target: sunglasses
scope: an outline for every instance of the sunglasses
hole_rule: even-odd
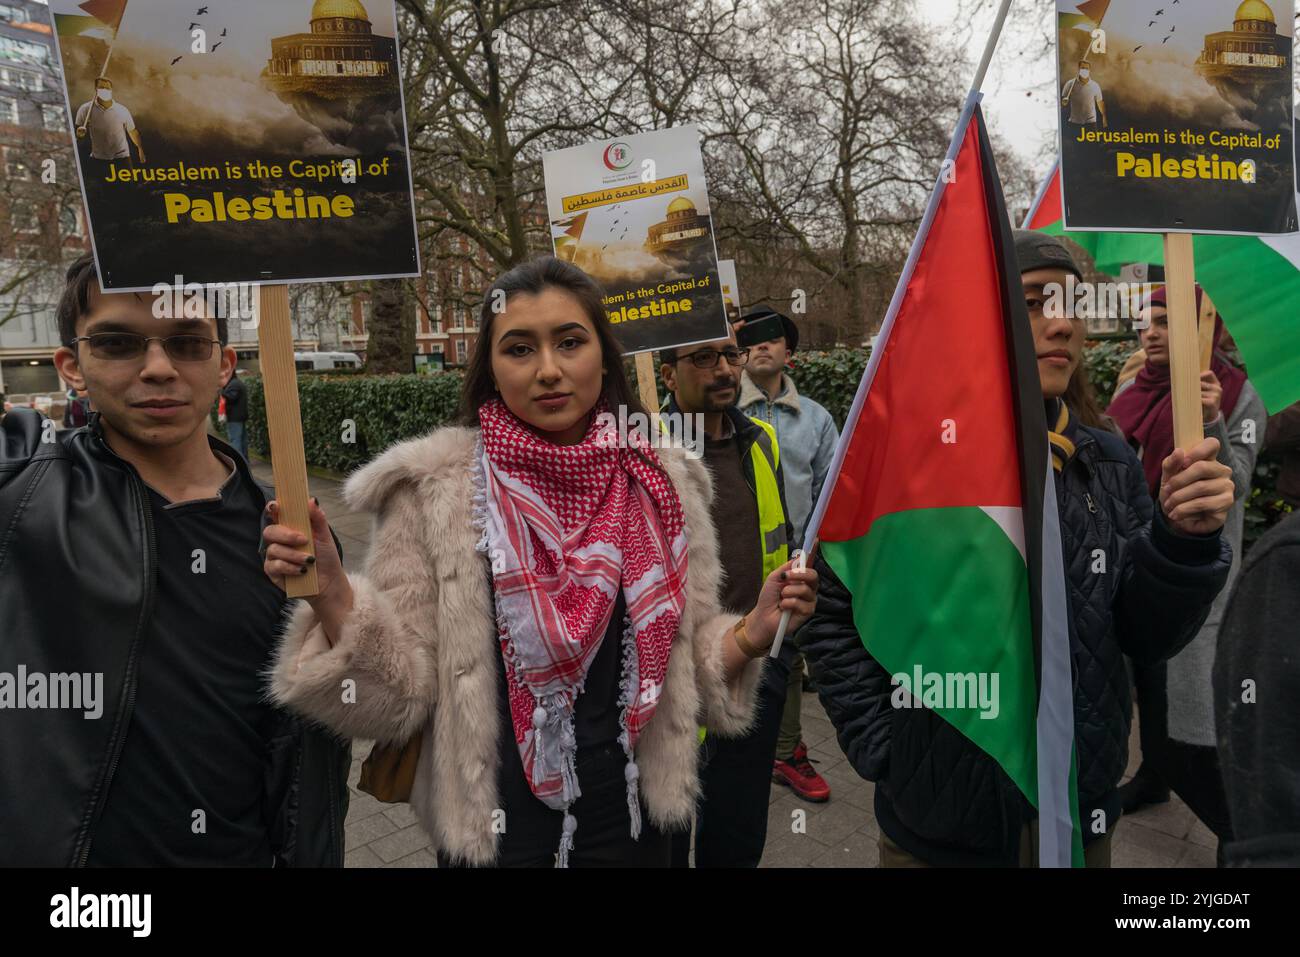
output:
[[[713,350],[703,350],[684,356],[680,356],[677,361],[690,360],[696,368],[704,370],[715,368],[718,364],[721,358],[725,358],[730,366],[739,367],[746,364],[750,356],[750,352],[748,348],[737,350],[728,350],[720,352]]]
[[[183,362],[201,362],[211,359],[213,348],[219,340],[191,334],[185,334],[166,337],[147,337],[139,334],[112,332],[74,338],[70,344],[75,347],[78,342],[88,342],[91,356],[98,359],[113,361],[137,359],[145,354],[151,341],[160,341],[167,356],[173,360]]]

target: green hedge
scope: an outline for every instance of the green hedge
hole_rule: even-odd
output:
[[[425,434],[454,420],[459,408],[461,377],[456,371],[429,375],[343,376],[319,375],[299,376],[298,383],[307,464],[343,474],[363,465],[392,444]],[[251,450],[266,458],[270,454],[261,377],[245,377],[249,393],[248,441]]]

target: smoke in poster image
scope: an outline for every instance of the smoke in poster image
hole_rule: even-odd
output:
[[[1292,89],[1294,0],[1235,0],[1143,6],[1112,0],[1057,0],[1061,146],[1067,226],[1078,229],[1150,229],[1204,232],[1283,233],[1295,230]]]
[[[107,289],[141,289],[178,274],[197,282],[290,281],[419,274],[393,0],[215,0],[183,4],[168,0],[53,0],[50,4],[66,81],[68,102],[101,279]]]

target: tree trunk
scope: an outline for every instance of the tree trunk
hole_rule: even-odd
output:
[[[373,374],[400,373],[412,372],[412,356],[415,351],[415,313],[413,300],[407,294],[402,280],[376,280],[371,283],[372,308],[367,349],[366,371]]]

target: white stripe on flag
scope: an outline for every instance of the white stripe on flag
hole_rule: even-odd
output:
[[[1071,867],[1072,861],[1073,817],[1071,812],[1070,771],[1074,748],[1073,688],[1063,550],[1050,449],[1045,462],[1042,530],[1041,675],[1036,729],[1037,734],[1039,834],[1039,867]],[[1106,822],[1107,830],[1116,822]]]

